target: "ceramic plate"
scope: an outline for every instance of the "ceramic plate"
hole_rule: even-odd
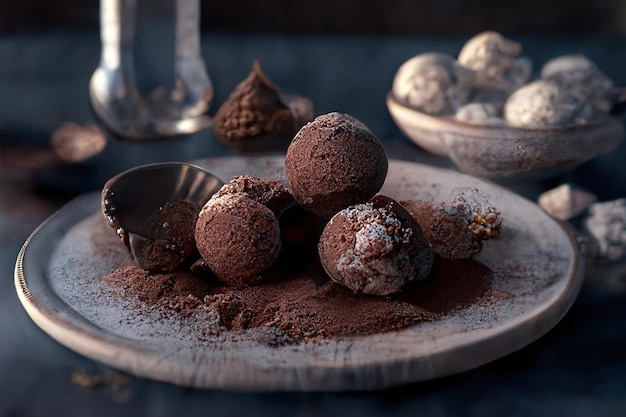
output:
[[[101,277],[131,261],[115,234],[105,223],[100,212],[100,193],[87,194],[71,202],[37,228],[27,240],[19,254],[15,270],[15,283],[20,300],[33,321],[60,343],[88,357],[135,375],[192,387],[256,390],[369,390],[436,378],[469,370],[517,350],[545,334],[564,316],[576,297],[582,281],[582,268],[578,245],[570,230],[555,221],[534,204],[497,186],[459,173],[407,162],[391,161],[388,177],[381,193],[402,200],[417,198],[441,199],[460,187],[478,187],[501,212],[504,228],[498,237],[487,242],[477,259],[493,270],[492,292],[501,296],[481,299],[471,306],[455,310],[434,321],[422,323],[403,330],[360,337],[323,339],[300,344],[272,347],[258,341],[252,329],[200,337],[206,322],[200,317],[183,318],[151,316],[136,308],[138,301],[117,298]],[[231,157],[198,161],[224,180],[241,173],[275,177],[283,176],[283,160],[279,158],[256,158]]]

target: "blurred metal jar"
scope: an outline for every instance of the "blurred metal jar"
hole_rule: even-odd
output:
[[[92,76],[89,88],[91,102],[96,115],[108,130],[121,138],[131,140],[143,140],[192,133],[207,127],[212,121],[206,113],[213,97],[213,88],[202,57],[200,39],[200,0],[100,0],[100,23],[101,55],[100,64]]]

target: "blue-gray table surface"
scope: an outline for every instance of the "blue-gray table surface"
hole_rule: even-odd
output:
[[[378,392],[352,393],[263,393],[189,389],[130,376],[121,386],[88,389],[72,382],[72,374],[80,370],[103,378],[117,373],[58,344],[31,321],[19,303],[13,284],[13,270],[18,250],[34,228],[69,199],[81,193],[99,189],[107,178],[124,169],[145,162],[229,155],[206,131],[187,137],[137,144],[111,139],[104,153],[83,164],[42,168],[51,131],[62,122],[94,123],[86,87],[99,58],[100,47],[97,31],[0,35],[0,268],[0,416],[108,415],[129,416],[214,415],[309,416],[318,415],[529,416],[626,416],[626,268],[619,264],[590,267],[580,295],[566,317],[549,333],[526,348],[474,370],[435,381],[413,384]],[[202,50],[216,91],[212,113],[249,71],[253,60],[259,59],[265,72],[282,90],[312,98],[317,114],[337,110],[360,118],[383,142],[390,156],[453,168],[445,158],[431,156],[404,138],[389,116],[384,100],[396,70],[406,59],[421,52],[440,51],[456,55],[463,44],[463,38],[425,37],[387,37],[304,35],[294,36],[246,33],[203,33]],[[619,85],[626,85],[626,36],[579,35],[573,36],[530,34],[514,37],[537,67],[554,56],[569,53],[585,53]],[[623,142],[614,152],[591,161],[562,178],[534,184],[503,183],[526,196],[534,199],[539,192],[566,181],[581,184],[605,200],[626,197],[626,146]]]

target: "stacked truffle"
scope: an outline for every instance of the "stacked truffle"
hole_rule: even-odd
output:
[[[529,58],[521,56],[522,46],[496,32],[488,31],[474,36],[462,47],[457,58],[441,53],[423,53],[408,60],[399,68],[394,79],[392,90],[394,97],[403,104],[427,114],[438,116],[453,116],[462,121],[477,124],[508,125],[525,128],[537,128],[583,124],[605,117],[616,103],[622,99],[614,84],[593,62],[581,55],[568,55],[555,58],[544,65],[537,80],[531,81],[532,63]]]
[[[337,113],[330,113],[318,117],[299,131],[288,148],[285,161],[286,176],[296,201],[303,207],[328,221],[319,239],[318,250],[323,267],[332,280],[359,292],[376,295],[388,295],[401,290],[414,281],[421,280],[427,276],[432,266],[433,254],[417,222],[395,201],[387,197],[377,196],[386,178],[388,163],[382,144],[365,125],[348,115]]]
[[[285,161],[285,172],[290,187],[297,202],[307,210],[323,217],[330,217],[342,209],[351,205],[366,202],[380,190],[386,177],[388,166],[387,158],[381,143],[364,124],[348,115],[332,112],[318,117],[312,122],[304,126],[294,137],[287,151]]]

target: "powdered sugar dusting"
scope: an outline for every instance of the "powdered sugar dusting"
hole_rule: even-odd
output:
[[[344,253],[339,259],[337,266],[337,271],[341,274],[348,272],[353,269],[359,270],[364,272],[368,270],[356,254],[353,249],[347,249]]]
[[[240,193],[227,193],[229,194],[215,195],[210,199],[205,204],[200,211],[199,217],[211,211],[230,211],[237,207],[239,203],[242,198],[247,198],[246,194]]]
[[[357,253],[365,253],[375,245],[378,250],[385,249],[382,253],[386,253],[392,249],[395,244],[402,243],[408,241],[413,232],[412,229],[402,228],[400,220],[390,211],[383,207],[375,209],[372,203],[364,203],[349,207],[339,212],[355,224],[357,229],[355,249]]]
[[[419,233],[418,225],[393,199],[379,195],[369,202],[348,207],[336,214],[325,228],[320,239],[318,247],[321,262],[331,279],[357,292],[373,295],[386,296],[399,292],[411,282],[424,278],[432,266],[432,251],[426,242]],[[423,252],[428,252],[431,256],[423,259]]]
[[[375,244],[382,247],[382,253],[388,253],[393,247],[394,241],[394,237],[387,232],[387,228],[383,225],[379,223],[369,223],[364,225],[356,234],[356,239],[355,250],[361,253],[365,253],[369,250],[372,250]]]

